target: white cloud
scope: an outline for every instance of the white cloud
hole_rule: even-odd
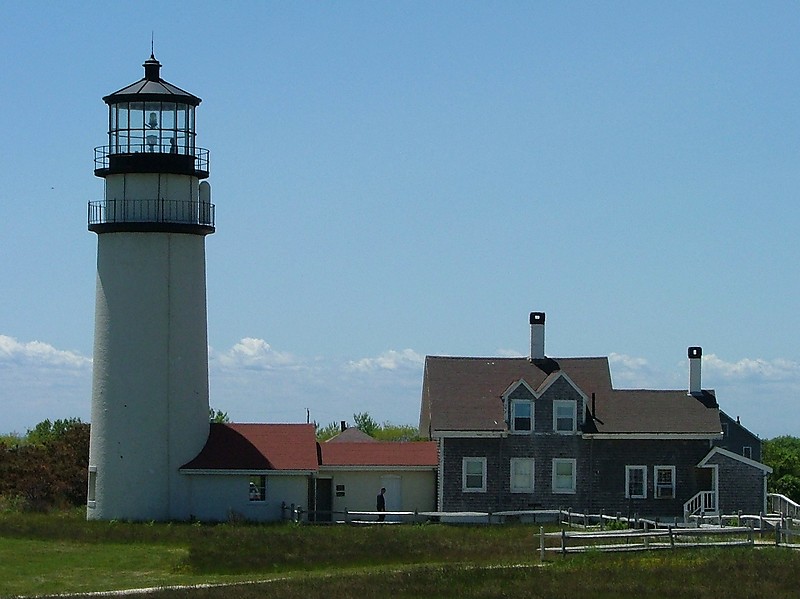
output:
[[[243,338],[228,351],[219,353],[210,350],[210,361],[218,363],[221,367],[231,369],[241,368],[256,369],[271,369],[281,367],[299,367],[301,363],[290,353],[275,351],[264,339],[252,338]]]
[[[365,358],[355,361],[348,362],[348,368],[353,371],[368,372],[378,370],[395,370],[410,367],[416,369],[422,366],[424,362],[424,356],[410,349],[400,350],[402,351],[389,350],[378,356],[373,358]]]
[[[499,357],[511,358],[528,357],[524,353],[511,349],[500,349],[497,353],[498,358]]]
[[[59,350],[49,344],[38,341],[33,341],[22,344],[10,336],[0,335],[0,364],[21,366],[26,365],[37,367],[52,367],[81,369],[88,368],[91,364],[91,359],[71,351]]]
[[[225,351],[209,350],[211,405],[228,412],[233,420],[243,422],[305,422],[307,408],[312,419],[323,424],[350,418],[356,412],[369,412],[376,420],[415,425],[418,418],[424,356],[412,349],[386,351],[377,356],[351,360],[326,357],[306,357],[278,351],[263,339],[244,338]],[[88,421],[91,399],[91,358],[38,341],[23,342],[0,334],[0,398],[5,410],[0,432],[24,431],[42,420],[77,416]],[[727,361],[712,354],[703,357],[703,387],[716,389],[721,408],[733,416],[741,415],[743,424],[763,437],[790,434],[800,435],[800,363],[784,359],[766,360],[755,358]],[[645,358],[613,353],[609,358],[615,388],[679,389],[688,383],[688,363],[684,360],[663,367],[652,364]]]
[[[630,388],[651,388],[655,389],[669,387],[668,383],[674,382],[670,373],[656,369],[644,358],[615,353],[611,353],[608,357],[614,387],[619,389]]]
[[[736,362],[728,362],[713,354],[703,356],[702,365],[704,374],[732,381],[774,382],[779,381],[800,381],[800,363],[780,358],[770,361],[758,358],[754,359],[744,358]]]

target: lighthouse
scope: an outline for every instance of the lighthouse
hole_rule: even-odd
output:
[[[87,519],[162,520],[187,518],[191,488],[178,469],[198,454],[208,438],[209,422],[205,236],[215,231],[214,210],[210,195],[208,150],[196,146],[196,111],[201,99],[162,79],[160,62],[152,54],[144,63],[144,78],[102,98],[108,107],[108,143],[95,149],[94,174],[104,180],[104,199],[88,203],[88,229],[97,234],[96,297]]]

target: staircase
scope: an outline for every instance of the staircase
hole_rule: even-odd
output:
[[[690,517],[698,515],[705,516],[712,515],[716,515],[717,511],[717,506],[716,493],[713,491],[700,491],[690,499],[684,503],[684,519],[687,523]]]

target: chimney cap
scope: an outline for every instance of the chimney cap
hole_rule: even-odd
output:
[[[698,346],[693,346],[688,348],[688,357],[691,359],[697,358],[701,358],[702,356],[702,348]]]
[[[545,320],[545,312],[530,312],[530,325],[537,324],[544,324]]]

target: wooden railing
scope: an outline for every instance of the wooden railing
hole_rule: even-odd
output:
[[[684,520],[687,521],[690,517],[698,514],[703,515],[707,512],[717,512],[716,495],[715,491],[700,491],[690,499],[684,503]]]
[[[800,504],[781,494],[772,493],[767,496],[770,503],[771,513],[777,514],[796,519],[800,519]]]

